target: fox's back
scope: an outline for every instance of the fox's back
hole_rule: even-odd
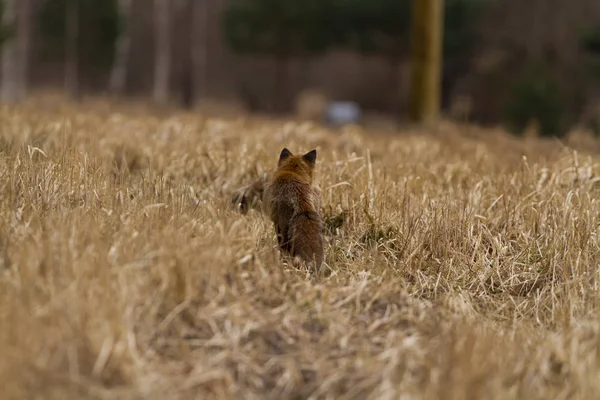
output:
[[[314,208],[310,206],[310,198],[311,186],[308,182],[304,182],[295,175],[287,173],[277,173],[267,187],[267,201],[272,203],[284,205],[288,206],[296,210],[300,209],[305,210],[308,208]]]
[[[302,156],[294,156],[285,148],[280,157],[277,170],[265,188],[264,198],[271,218],[274,223],[279,242],[281,248],[308,262],[314,261],[318,269],[323,259],[321,231],[320,203],[318,193],[312,186],[312,175],[316,154],[314,150]]]

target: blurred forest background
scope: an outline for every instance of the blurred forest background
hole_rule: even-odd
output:
[[[323,99],[354,101],[366,112],[402,119],[407,113],[410,48],[411,0],[2,0],[2,78],[1,93],[3,101],[19,101],[34,89],[63,88],[73,99],[89,94],[147,97],[159,105],[178,104],[189,108],[212,102],[225,103],[250,112],[297,113],[299,101],[306,93],[319,94]],[[442,108],[445,115],[487,125],[501,124],[519,134],[533,123],[542,135],[561,135],[576,124],[600,132],[600,0],[446,0],[444,18]]]

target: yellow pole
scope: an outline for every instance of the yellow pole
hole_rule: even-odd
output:
[[[411,43],[411,78],[409,111],[411,119],[415,122],[429,122],[437,119],[440,111],[441,91],[442,55],[444,0],[413,0]]]

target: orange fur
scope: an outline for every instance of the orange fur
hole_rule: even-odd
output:
[[[288,150],[284,148],[281,153],[276,172],[266,184],[264,191],[264,200],[270,217],[274,224],[277,235],[279,247],[283,252],[314,266],[318,270],[323,262],[324,254],[323,250],[322,223],[320,212],[320,197],[318,192],[312,185],[313,172],[316,160],[316,149],[301,156],[295,156]]]

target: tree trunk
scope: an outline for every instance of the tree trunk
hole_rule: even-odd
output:
[[[288,81],[289,59],[286,55],[282,55],[277,58],[276,63],[275,89],[273,92],[278,97],[275,101],[274,108],[273,106],[274,111],[283,112],[287,109],[289,101],[288,97],[289,95]]]
[[[442,56],[443,24],[444,0],[413,0],[412,36],[411,51],[411,81],[410,114],[413,121],[424,122],[437,119],[440,107],[440,92]]]
[[[197,0],[188,0],[186,9],[184,11],[188,18],[188,25],[186,35],[185,33],[183,47],[188,51],[184,51],[181,62],[183,66],[180,73],[181,93],[183,105],[187,109],[191,109],[194,103],[195,91],[193,84],[193,48],[192,44],[194,40],[192,36],[194,20],[193,13],[196,1]]]
[[[0,90],[0,96],[3,101],[11,102],[25,99],[27,92],[27,76],[29,64],[29,49],[31,30],[31,0],[10,0],[4,2],[4,13],[2,19],[2,25],[3,29],[11,29],[12,34],[3,45],[2,54],[3,59],[2,64],[2,84]]]
[[[118,0],[119,17],[121,21],[122,30],[115,44],[115,53],[110,78],[109,88],[111,93],[118,95],[120,95],[125,91],[127,79],[127,69],[130,55],[131,41],[131,10],[132,0]]]
[[[207,20],[206,16],[207,0],[187,0],[187,6],[184,11],[187,13],[188,21],[188,28],[184,47],[188,50],[184,53],[183,70],[181,79],[183,104],[187,108],[192,108],[198,100],[203,96],[206,84],[205,74],[206,68],[206,58]]]
[[[78,38],[79,34],[79,0],[67,0],[66,5],[66,42],[65,44],[66,48],[65,57],[66,55],[65,66],[65,89],[72,99],[77,99],[79,96],[79,42]]]
[[[31,10],[32,0],[20,0],[17,21],[17,37],[16,39],[18,48],[16,53],[17,57],[17,64],[18,66],[16,78],[17,88],[16,94],[19,101],[27,97],[28,83],[29,59],[30,52],[31,32],[31,19],[32,15]]]
[[[400,113],[400,109],[402,105],[402,89],[401,91],[403,80],[402,78],[403,72],[401,68],[402,64],[400,56],[394,56],[389,58],[389,76],[388,83],[391,89],[390,95],[389,108],[390,113],[394,115],[398,115]]]
[[[161,106],[166,105],[169,99],[169,87],[171,64],[171,13],[170,0],[154,0],[155,26],[156,39],[155,52],[154,89],[153,97],[156,104]]]
[[[17,86],[18,72],[17,41],[15,35],[11,35],[3,44],[2,49],[2,84],[0,90],[2,101],[11,102],[17,100],[18,84]],[[16,25],[17,7],[17,0],[4,0],[4,11],[2,17],[2,29],[11,29]]]
[[[192,4],[192,14],[191,37],[190,43],[191,47],[192,71],[192,92],[193,94],[192,101],[196,102],[207,94],[208,68],[208,35],[209,29],[208,24],[209,0],[191,0]]]

